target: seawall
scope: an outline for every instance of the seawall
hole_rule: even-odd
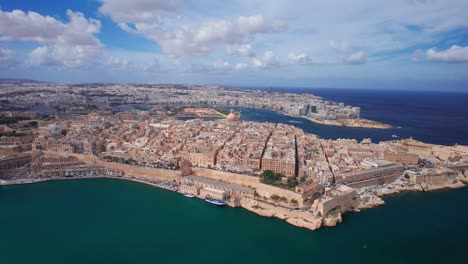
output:
[[[88,162],[100,166],[111,169],[115,169],[123,171],[125,175],[130,176],[155,180],[160,180],[181,182],[180,171],[155,168],[136,166],[129,165],[117,163],[108,162],[100,160],[94,155],[63,152],[44,151],[43,153],[48,155],[57,156],[75,156],[80,160],[84,162]]]
[[[261,183],[259,177],[245,175],[209,169],[201,168],[192,168],[192,174],[203,177],[227,182],[254,188],[259,196],[269,198],[273,195],[277,195],[281,197],[285,197],[289,202],[292,198],[297,201],[299,206],[303,206],[303,199],[301,194],[288,190],[268,185]]]

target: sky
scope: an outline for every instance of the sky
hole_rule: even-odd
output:
[[[450,90],[468,91],[468,0],[399,0],[387,1],[365,0],[332,0],[324,1],[302,0],[52,0],[0,0],[0,78],[20,78],[59,82],[117,82],[215,84],[235,86],[276,87],[331,87],[336,88]]]

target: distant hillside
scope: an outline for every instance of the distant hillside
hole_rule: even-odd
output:
[[[49,83],[47,82],[34,80],[26,79],[16,79],[0,78],[0,84],[15,84],[32,83]]]

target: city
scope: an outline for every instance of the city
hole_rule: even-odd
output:
[[[360,107],[347,106],[343,103],[328,101],[310,94],[298,94],[270,89],[259,90],[231,89],[219,86],[201,85],[178,85],[108,84],[59,84],[30,82],[26,81],[22,83],[4,82],[0,84],[1,90],[0,94],[4,99],[0,106],[4,109],[13,109],[21,111],[32,109],[43,115],[70,115],[82,113],[86,113],[90,110],[101,111],[113,110],[116,106],[129,105],[151,106],[166,105],[179,107],[186,106],[194,106],[244,108],[258,108],[271,110],[294,116],[300,116],[313,121],[330,125],[375,128],[389,128],[389,125],[361,118]]]
[[[145,87],[141,85],[133,89],[126,86],[110,85],[98,86],[92,85],[24,84],[19,87],[9,84],[1,89],[5,99],[2,103],[4,109],[15,107],[14,111],[1,111],[2,123],[0,127],[0,184],[32,183],[46,180],[105,177],[126,179],[141,182],[202,199],[211,198],[233,207],[239,206],[263,216],[281,218],[294,225],[314,230],[322,226],[333,226],[342,221],[342,214],[351,211],[358,211],[383,204],[381,196],[409,190],[425,191],[446,188],[461,188],[468,179],[465,173],[468,164],[468,147],[457,145],[451,147],[424,143],[411,139],[403,139],[374,143],[369,138],[359,142],[354,139],[325,140],[290,124],[244,121],[241,114],[231,109],[242,107],[278,110],[287,114],[309,116],[309,110],[328,119],[359,119],[359,108],[324,101],[312,95],[304,96],[257,91],[239,90],[217,87],[218,96],[210,96],[211,101],[201,100],[212,87],[184,86]],[[127,105],[137,106],[129,109],[120,109]]]
[[[0,0],[0,264],[126,264],[130,263],[213,264],[311,263],[392,264],[465,263],[468,246],[468,121],[468,0],[399,0],[395,1],[349,0],[312,1],[308,0],[102,0],[62,1]]]

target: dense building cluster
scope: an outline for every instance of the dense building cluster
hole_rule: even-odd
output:
[[[314,135],[305,133],[292,125],[238,121],[238,117],[229,116],[225,119],[206,121],[199,119],[181,120],[161,115],[151,111],[115,112],[95,112],[85,115],[49,121],[41,125],[37,133],[23,137],[0,137],[0,144],[7,145],[0,149],[4,153],[15,150],[51,151],[67,153],[92,154],[105,161],[157,168],[176,169],[183,167],[184,161],[191,166],[252,175],[258,175],[264,171],[272,171],[282,176],[285,184],[290,183],[289,178],[295,178],[294,182],[301,183],[308,181],[324,186],[337,183],[352,185],[376,179],[391,181],[402,174],[405,167],[417,166],[420,156],[410,151],[410,147],[400,143],[390,142],[373,143],[368,139],[359,142],[351,139],[323,140]]]
[[[381,184],[393,181],[402,174],[405,169],[413,175],[424,174],[420,167],[422,157],[425,170],[431,167],[441,166],[440,157],[433,158],[433,151],[426,146],[414,143],[410,140],[373,143],[368,139],[361,142],[351,139],[325,140],[305,132],[292,125],[239,121],[239,114],[232,112],[226,118],[209,121],[198,119],[180,120],[157,111],[136,111],[114,113],[106,111],[94,112],[84,115],[58,117],[47,120],[39,120],[39,126],[34,132],[21,136],[0,136],[0,151],[3,167],[2,175],[13,174],[24,175],[30,172],[51,175],[67,175],[85,170],[90,175],[103,172],[95,168],[91,169],[75,160],[71,161],[48,161],[51,157],[33,158],[33,153],[52,152],[62,153],[65,157],[71,153],[92,155],[103,161],[139,166],[177,170],[185,166],[205,168],[251,175],[259,175],[265,171],[271,171],[282,177],[278,179],[278,183],[290,188],[299,184],[299,190],[306,193],[317,186],[328,186],[339,183],[357,187],[364,185]],[[63,168],[73,169],[77,172],[66,172]],[[34,165],[30,168],[24,166],[32,161]],[[453,157],[448,155],[445,160],[450,161]],[[197,112],[204,111],[200,108]]]
[[[271,135],[269,140],[266,146],[262,160],[262,170],[270,170],[283,175],[290,177],[297,175],[296,172],[296,134],[303,133],[302,131],[292,126],[282,124],[278,124],[276,128]]]
[[[265,108],[328,122],[335,120],[360,120],[360,109],[339,103],[328,102],[312,95],[291,94],[266,90],[238,90],[212,86],[173,85],[73,85],[39,84],[5,85],[1,88],[0,115],[0,185],[75,177],[116,177],[143,182],[204,199],[212,199],[234,206],[242,206],[263,215],[287,217],[289,223],[314,229],[322,223],[333,225],[343,212],[380,204],[376,193],[384,194],[394,189],[400,190],[442,188],[448,186],[454,188],[462,186],[460,180],[468,181],[465,171],[468,167],[468,146],[437,146],[409,139],[373,143],[369,138],[359,141],[352,139],[321,139],[294,126],[280,123],[242,121],[240,114],[217,106]],[[204,120],[197,117],[210,117]]]
[[[63,115],[87,112],[91,110],[107,111],[122,105],[138,104],[145,105],[204,106],[213,107],[217,106],[263,108],[282,112],[290,115],[307,116],[323,120],[344,120],[360,118],[360,108],[325,100],[317,96],[309,94],[294,94],[276,90],[253,90],[229,89],[218,86],[186,85],[122,85],[92,84],[84,85],[76,84],[22,83],[0,84],[0,96],[5,99],[0,104],[0,108],[23,110],[32,109],[42,114],[49,115],[59,114]]]

